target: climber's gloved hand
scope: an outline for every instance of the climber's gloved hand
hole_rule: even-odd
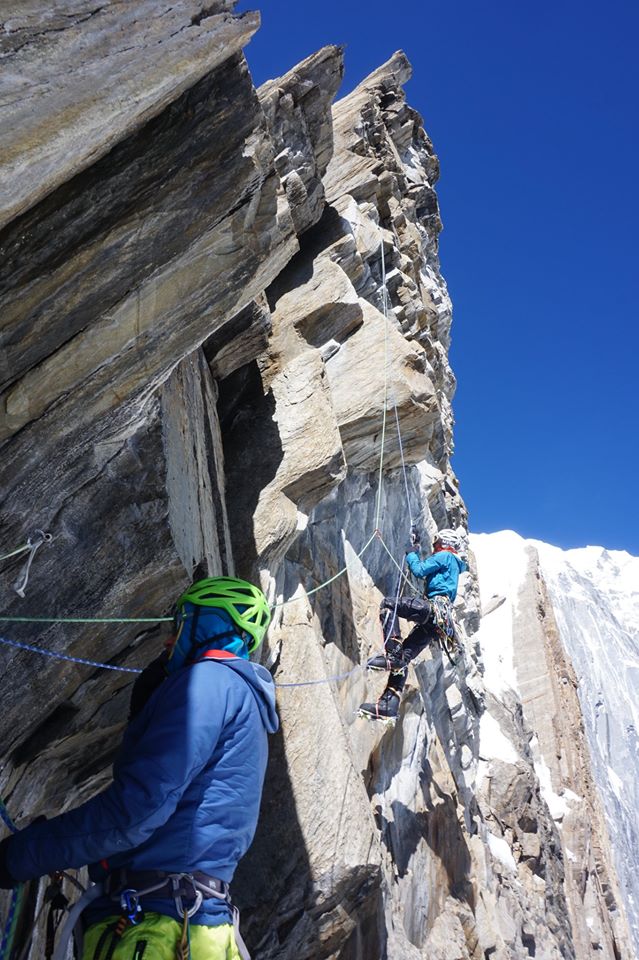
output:
[[[11,874],[7,865],[7,858],[9,846],[12,840],[11,835],[0,842],[0,889],[10,890],[17,886],[19,882]]]
[[[405,551],[405,555],[412,553],[419,552],[419,545],[411,543],[406,544]]]
[[[388,597],[383,597],[380,603],[380,611],[388,610],[393,608],[394,602],[392,598]]]

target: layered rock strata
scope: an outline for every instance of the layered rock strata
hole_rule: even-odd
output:
[[[342,50],[329,46],[256,92],[241,51],[258,20],[234,15],[232,0],[207,5],[181,0],[165,10],[107,0],[98,7],[60,0],[45,14],[24,2],[4,24],[2,55],[9,69],[0,107],[10,132],[0,174],[1,484],[0,521],[7,552],[39,528],[53,535],[34,557],[24,599],[12,589],[24,558],[4,560],[0,586],[3,614],[68,618],[169,616],[173,598],[194,576],[235,572],[259,580],[274,604],[274,622],[261,654],[276,678],[282,729],[274,741],[258,835],[233,884],[255,960],[311,959],[577,957],[579,916],[568,912],[565,873],[552,817],[541,794],[525,726],[512,705],[515,770],[502,777],[487,774],[481,758],[481,722],[510,704],[487,707],[479,645],[472,639],[480,617],[474,573],[463,576],[457,609],[462,641],[454,665],[437,646],[416,664],[394,730],[355,719],[358,702],[376,695],[382,680],[365,676],[364,661],[379,646],[378,599],[398,586],[396,566],[412,521],[428,536],[444,525],[464,529],[467,515],[451,465],[454,379],[447,360],[452,309],[438,262],[437,159],[418,115],[406,103],[402,87],[411,69],[399,53],[331,108],[342,74]],[[66,809],[102,787],[128,710],[129,676],[2,647],[3,689],[1,791],[19,824]],[[7,625],[5,634],[59,652],[130,668],[153,657],[163,639],[161,622]]]

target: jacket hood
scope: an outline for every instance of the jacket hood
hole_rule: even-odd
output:
[[[266,668],[223,651],[212,650],[204,654],[200,659],[214,659],[222,666],[239,674],[248,685],[258,706],[263,724],[269,734],[275,733],[279,727],[279,721],[276,710],[275,685],[272,676]]]
[[[166,668],[168,674],[174,673],[185,665],[196,661],[204,650],[223,650],[247,660],[249,655],[247,640],[247,635],[243,635],[228,613],[222,609],[199,606],[188,602],[183,604],[176,637],[168,657]]]

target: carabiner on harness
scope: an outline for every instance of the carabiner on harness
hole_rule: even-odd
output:
[[[131,888],[127,888],[120,893],[120,906],[123,913],[131,925],[136,925],[141,922],[144,918],[143,910],[139,902],[139,892]]]
[[[185,916],[190,919],[201,907],[203,900],[203,894],[197,887],[192,875],[187,874],[171,875],[171,882],[173,893],[173,897],[176,909],[180,917]],[[195,892],[195,901],[191,908],[187,909],[184,905],[182,900],[181,883],[184,878],[190,881]]]

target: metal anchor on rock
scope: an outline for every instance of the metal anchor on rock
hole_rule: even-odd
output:
[[[27,540],[27,546],[29,553],[25,566],[20,576],[14,585],[15,592],[23,599],[25,596],[25,592],[29,579],[31,566],[35,555],[37,551],[43,544],[52,542],[54,536],[37,528]]]

